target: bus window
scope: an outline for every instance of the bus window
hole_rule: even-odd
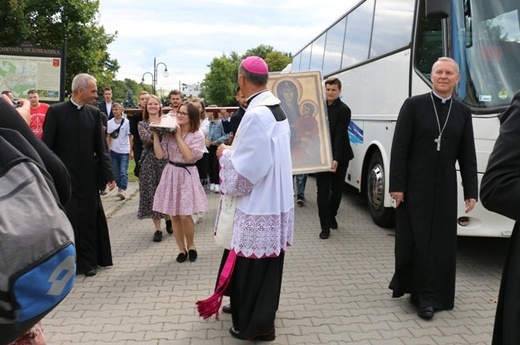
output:
[[[415,61],[415,67],[429,82],[431,74],[431,69],[436,60],[443,55],[442,46],[443,48],[442,38],[441,20],[435,19],[423,19],[419,28],[417,39]]]
[[[323,66],[323,75],[326,76],[340,69],[341,65],[341,59],[343,51],[343,47],[345,31],[346,17],[337,22],[327,33],[326,46],[324,57]]]
[[[371,45],[370,58],[373,58],[403,47],[409,45],[411,41],[411,37],[415,0],[377,0],[374,19],[374,26]]]
[[[310,70],[318,71],[322,71],[323,58],[325,45],[325,41],[326,33],[324,33],[317,39],[312,43],[311,57],[310,66]]]
[[[347,16],[347,24],[344,47],[342,62],[342,69],[347,68],[353,65],[364,61],[368,58],[370,39],[371,35],[374,6],[374,0],[367,0]]]
[[[292,61],[291,72],[298,72],[300,71],[301,53],[295,56]]]
[[[301,57],[300,68],[299,66],[299,71],[308,71],[309,69],[310,63],[311,51],[312,45],[309,45],[300,53]]]
[[[472,19],[471,45],[466,44],[465,56],[468,69],[468,88],[464,102],[473,107],[480,108],[490,108],[510,105],[513,96],[520,87],[520,82],[518,76],[520,72],[520,25],[518,4],[514,5],[518,8],[498,7],[494,8],[487,4],[478,9],[474,6],[471,13]]]

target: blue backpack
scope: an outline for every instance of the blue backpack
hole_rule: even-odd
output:
[[[9,343],[22,335],[61,302],[73,287],[75,279],[75,253],[73,229],[60,203],[52,180],[38,154],[25,138],[16,131],[0,128],[0,344]]]

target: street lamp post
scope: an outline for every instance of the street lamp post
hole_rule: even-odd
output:
[[[141,83],[145,82],[144,81],[144,77],[148,74],[152,76],[152,92],[155,96],[156,90],[156,85],[158,76],[157,73],[159,64],[164,66],[163,76],[168,78],[169,74],[168,69],[166,64],[162,62],[157,63],[155,56],[154,59],[154,67],[153,74],[150,72],[145,72],[142,77]]]

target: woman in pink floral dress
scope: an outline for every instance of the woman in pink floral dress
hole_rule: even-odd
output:
[[[164,169],[154,197],[153,210],[171,216],[175,236],[179,249],[179,253],[176,260],[180,263],[188,258],[191,262],[195,261],[198,255],[194,244],[195,225],[191,215],[200,212],[206,212],[208,207],[205,193],[199,179],[198,171],[195,164],[202,156],[205,151],[205,145],[204,134],[199,130],[200,118],[199,109],[191,103],[183,103],[177,113],[177,123],[175,132],[171,133],[165,132],[161,142],[157,132],[153,131],[155,155],[158,159],[167,158],[168,163]]]

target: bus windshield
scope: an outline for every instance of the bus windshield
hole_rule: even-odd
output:
[[[454,2],[454,10],[452,18],[454,46],[455,54],[459,54],[459,58],[461,62],[461,78],[459,96],[468,106],[485,111],[509,105],[514,95],[520,88],[520,37],[519,2],[512,0],[465,0]]]

